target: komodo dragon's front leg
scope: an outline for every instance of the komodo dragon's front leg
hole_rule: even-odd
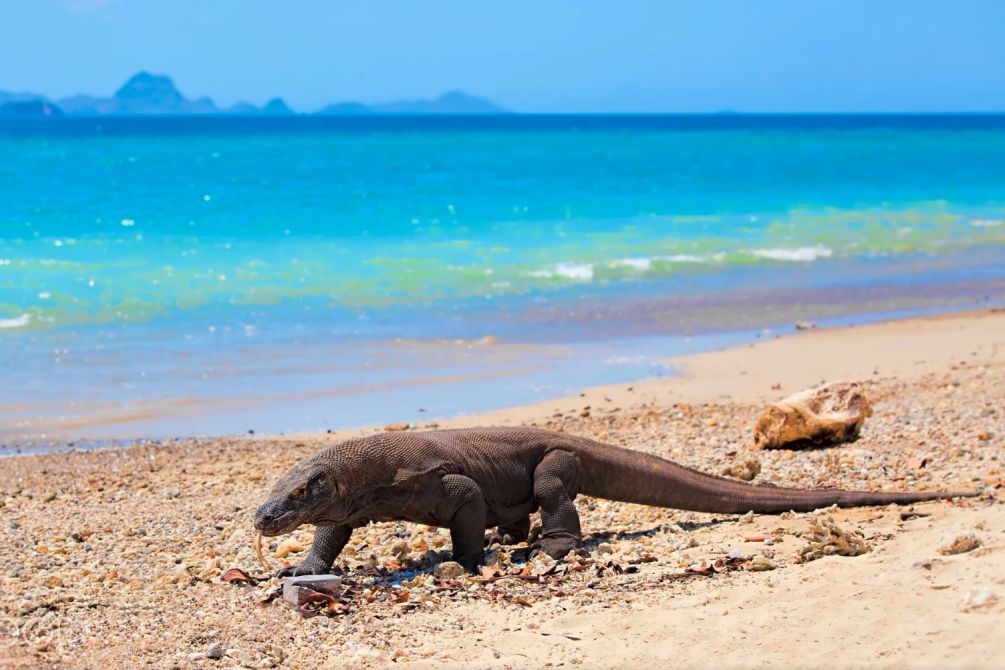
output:
[[[465,476],[457,474],[449,474],[442,477],[443,498],[437,510],[437,516],[444,521],[449,528],[452,542],[453,559],[470,572],[475,572],[484,562],[483,538],[486,526],[486,507],[482,491],[475,481]]]
[[[279,570],[275,576],[279,577],[324,574],[329,573],[335,560],[347,543],[353,530],[350,525],[340,525],[336,526],[318,526],[315,531],[314,539],[309,553],[299,565],[286,567]]]
[[[557,559],[566,556],[568,552],[581,548],[582,542],[580,520],[573,501],[579,489],[580,463],[575,454],[567,451],[552,451],[545,456],[535,469],[534,476],[534,497],[540,509],[542,522],[541,536],[536,545],[551,557]]]

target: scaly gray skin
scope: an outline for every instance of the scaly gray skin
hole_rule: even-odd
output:
[[[420,432],[383,433],[334,445],[295,465],[274,487],[269,498],[255,513],[255,527],[268,537],[287,533],[304,524],[316,525],[315,539],[307,557],[300,565],[282,569],[279,574],[325,574],[347,542],[353,529],[374,521],[403,520],[450,529],[454,559],[471,572],[483,563],[484,530],[497,526],[499,535],[515,543],[527,540],[530,513],[541,510],[542,534],[533,547],[557,559],[582,546],[580,523],[573,501],[578,494],[626,502],[704,512],[725,513],[807,511],[832,505],[844,507],[896,504],[978,495],[974,492],[861,492],[832,489],[806,490],[753,485],[702,473],[657,457],[569,435],[530,428],[477,428]]]

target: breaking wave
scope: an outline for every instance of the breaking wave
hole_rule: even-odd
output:
[[[14,329],[23,328],[29,325],[31,321],[31,318],[29,314],[23,314],[19,316],[11,318],[0,318],[0,329]]]
[[[559,278],[568,280],[588,282],[593,280],[595,271],[592,263],[560,262],[548,269],[535,270],[529,273],[529,276],[533,277],[546,279]]]
[[[821,245],[807,246],[789,249],[785,248],[778,248],[756,249],[752,250],[751,254],[757,257],[771,260],[795,262],[811,262],[821,258],[830,258],[833,254],[833,250],[828,247]]]

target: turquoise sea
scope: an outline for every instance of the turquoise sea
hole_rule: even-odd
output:
[[[724,115],[699,116],[309,117],[80,118],[0,121],[0,441],[7,449],[74,440],[313,430],[383,421],[415,421],[565,394],[587,385],[672,373],[661,361],[672,355],[791,329],[793,320],[856,321],[894,313],[980,306],[1005,298],[1005,116],[770,116]]]

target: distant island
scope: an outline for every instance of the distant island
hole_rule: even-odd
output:
[[[23,117],[121,115],[200,115],[217,114],[271,116],[285,116],[297,114],[280,98],[274,98],[261,107],[242,102],[227,108],[220,108],[208,97],[189,99],[179,91],[170,77],[141,71],[132,77],[110,97],[97,97],[83,94],[51,101],[42,95],[24,92],[18,93],[0,91],[0,116]],[[399,115],[418,114],[433,115],[456,114],[505,114],[510,112],[488,100],[459,91],[450,91],[434,99],[398,101],[374,104],[355,102],[342,102],[331,104],[314,113],[321,115]]]

